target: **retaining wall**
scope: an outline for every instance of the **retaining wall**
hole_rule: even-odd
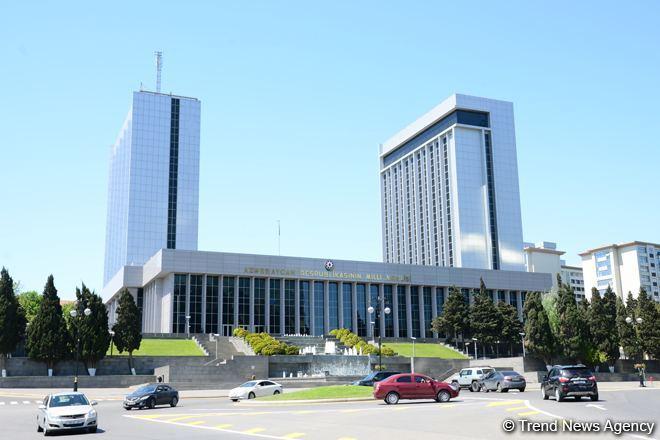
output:
[[[0,378],[0,388],[73,388],[74,376],[15,376],[13,377]],[[97,376],[93,377],[87,376],[79,376],[78,383],[80,388],[124,388],[145,383],[156,381],[155,376],[151,375],[117,375],[113,376]]]

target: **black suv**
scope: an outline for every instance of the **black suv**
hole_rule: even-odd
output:
[[[569,365],[565,366],[554,366],[544,378],[541,387],[541,393],[544,400],[547,400],[552,394],[557,402],[563,401],[565,397],[574,397],[576,401],[587,396],[593,401],[597,401],[599,399],[596,379],[592,371],[583,365]]]
[[[380,372],[373,372],[369,374],[363,378],[357,381],[353,382],[353,385],[366,386],[373,386],[377,382],[381,381],[393,375],[401,374],[397,372],[384,372],[378,371]]]

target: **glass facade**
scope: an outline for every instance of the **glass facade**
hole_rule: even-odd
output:
[[[254,332],[261,332],[265,331],[265,314],[266,292],[266,280],[261,278],[255,278],[254,283]]]
[[[397,300],[398,306],[397,315],[399,331],[399,337],[408,337],[407,326],[407,311],[406,290],[406,286],[397,286]]]
[[[428,337],[431,333],[430,329],[432,320],[432,287],[424,287],[423,290],[424,319],[424,334],[420,335],[423,337]]]
[[[311,298],[310,283],[309,281],[300,281],[299,286],[299,310],[300,320],[299,324],[300,328],[300,334],[308,335],[311,334],[311,325],[310,302]]]
[[[373,284],[369,286],[370,298],[370,306],[374,308],[374,313],[367,315],[369,324],[371,327],[371,331],[373,336],[378,336],[380,328],[379,324],[376,320],[376,314],[379,307],[379,286]]]
[[[342,287],[343,313],[343,327],[352,331],[354,330],[353,325],[353,315],[352,292],[352,284],[348,283],[343,283]]]
[[[285,323],[285,328],[284,330],[285,334],[295,334],[295,317],[296,313],[295,306],[296,306],[295,299],[295,295],[296,281],[287,279],[285,282],[284,301]]]
[[[362,284],[356,284],[357,308],[357,334],[362,337],[367,336],[367,327],[368,323],[367,312],[366,285]]]
[[[218,301],[219,293],[219,276],[207,276],[206,285],[205,333],[218,333],[218,321],[219,311],[218,307],[219,303]]]
[[[445,289],[441,287],[437,287],[439,288],[436,288],[436,304],[437,316],[441,315],[444,309],[445,293]]]
[[[329,282],[328,285],[328,301],[329,323],[329,330],[338,329],[339,327],[339,309],[338,284],[335,282]]]
[[[189,307],[190,325],[190,333],[202,333],[202,299],[203,279],[203,275],[190,275],[190,303]]]
[[[167,249],[176,249],[176,231],[177,209],[177,202],[179,147],[179,122],[180,100],[176,98],[171,98],[170,136],[169,174],[168,209],[167,236]]]
[[[324,303],[325,299],[324,294],[324,282],[316,281],[314,284],[314,335],[319,336],[324,335]]]
[[[187,275],[183,274],[175,274],[174,279],[173,304],[172,329],[173,333],[186,333],[185,323],[186,309],[186,295]]]
[[[270,279],[269,294],[269,320],[270,318],[269,329],[271,334],[281,334],[280,318],[281,300],[280,302],[281,282],[279,279]]]
[[[250,322],[250,278],[239,277],[238,296],[238,326],[244,328],[249,328]]]
[[[411,286],[410,304],[411,310],[412,337],[421,337],[420,332],[420,315],[419,286]]]
[[[385,332],[384,337],[394,337],[394,325],[393,318],[394,320],[393,293],[393,285],[384,285],[384,307],[389,307],[391,311],[389,314],[385,314],[384,318],[385,320]]]
[[[226,336],[233,330],[234,322],[235,277],[223,277],[223,284],[222,289],[223,293],[222,300],[222,323],[226,326],[227,332],[221,333]]]

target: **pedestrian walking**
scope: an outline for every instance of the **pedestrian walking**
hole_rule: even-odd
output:
[[[639,386],[642,387],[646,387],[645,382],[645,367],[643,364],[640,364],[636,365],[638,371],[639,379]]]

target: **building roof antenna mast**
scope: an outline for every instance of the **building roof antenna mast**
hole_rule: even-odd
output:
[[[162,59],[162,51],[156,51],[154,53],[156,57],[156,71],[157,75],[156,80],[156,91],[157,93],[161,93],[161,84],[162,64],[163,66]]]

